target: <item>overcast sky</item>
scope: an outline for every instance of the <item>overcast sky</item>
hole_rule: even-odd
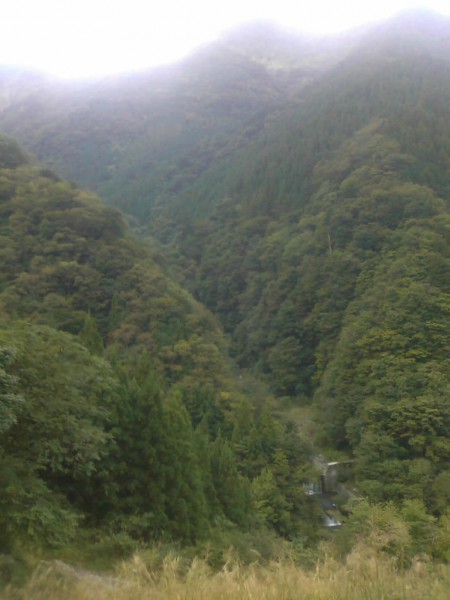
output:
[[[0,37],[0,64],[11,64],[37,67],[64,77],[87,77],[139,69],[177,60],[199,45],[214,39],[223,31],[244,22],[257,19],[269,20],[303,31],[322,34],[343,31],[362,24],[387,18],[407,7],[429,7],[443,14],[450,14],[450,0],[353,0],[223,0],[219,3],[207,0],[1,0],[0,11],[2,30]]]

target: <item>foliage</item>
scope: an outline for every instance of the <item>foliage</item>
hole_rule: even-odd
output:
[[[15,392],[17,380],[9,371],[9,367],[14,360],[15,352],[11,349],[5,346],[1,346],[0,349],[0,434],[4,434],[9,428],[17,422],[17,415],[23,403],[23,398]]]
[[[235,363],[268,384],[275,395],[311,404],[317,415],[317,443],[354,457],[354,486],[379,507],[359,505],[348,520],[349,543],[358,543],[366,518],[385,555],[395,548],[407,561],[433,538],[441,558],[447,556],[443,534],[449,497],[449,446],[450,168],[450,63],[444,41],[449,36],[448,22],[430,15],[419,22],[406,16],[335,46],[298,44],[295,48],[275,35],[271,54],[256,33],[245,42],[237,35],[173,68],[153,73],[55,90],[40,80],[19,90],[7,81],[18,105],[3,103],[0,123],[77,180],[104,190],[111,202],[128,210],[157,240],[137,241],[118,211],[104,207],[95,196],[34,165],[13,141],[0,140],[0,314],[3,322],[0,343],[0,421],[3,478],[18,482],[19,509],[7,494],[4,511],[16,532],[35,525],[20,520],[27,506],[39,506],[37,521],[55,533],[58,521],[73,533],[77,519],[134,539],[182,539],[186,544],[206,536],[210,527],[221,521],[246,529],[263,525],[300,545],[316,541],[319,513],[302,488],[314,475],[309,463],[313,452],[294,426],[277,418],[264,387],[246,391]]]
[[[0,206],[0,250],[3,262],[0,286],[0,368],[1,477],[3,487],[1,529],[3,551],[12,552],[28,539],[36,546],[61,546],[73,540],[83,526],[95,527],[112,538],[124,536],[132,542],[175,539],[187,544],[206,537],[211,526],[218,520],[248,528],[252,519],[251,478],[262,468],[251,469],[240,460],[232,438],[239,403],[248,401],[234,381],[235,368],[227,355],[227,343],[214,317],[166,274],[162,257],[148,244],[135,240],[117,211],[102,206],[97,198],[28,163],[13,169],[3,169],[4,192]],[[271,440],[272,453],[282,439]],[[242,437],[239,449],[244,445],[252,441]]]
[[[448,517],[437,519],[430,515],[423,503],[417,500],[405,500],[400,506],[390,502],[383,504],[377,504],[359,499],[350,505],[350,516],[345,520],[345,525],[335,534],[333,544],[328,549],[333,552],[336,557],[342,557],[359,550],[365,552],[370,551],[378,556],[388,556],[392,558],[400,569],[408,568],[418,560],[428,562],[432,560],[443,561],[448,561],[449,544],[448,535]]]
[[[82,487],[95,471],[102,454],[106,451],[107,436],[105,428],[113,396],[114,381],[107,365],[93,357],[69,335],[45,327],[19,323],[0,330],[1,343],[15,348],[15,357],[9,368],[16,382],[17,389],[25,400],[14,421],[2,436],[0,446],[2,490],[0,527],[2,531],[2,544],[6,550],[19,539],[52,545],[65,543],[73,536],[80,517],[76,510],[76,498],[83,495]]]

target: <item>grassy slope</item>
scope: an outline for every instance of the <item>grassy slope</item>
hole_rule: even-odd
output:
[[[161,600],[249,600],[256,598],[263,600],[385,600],[446,600],[450,591],[450,568],[446,566],[433,567],[418,558],[407,571],[399,571],[395,565],[395,560],[377,557],[361,548],[356,548],[343,564],[330,558],[318,564],[314,570],[305,570],[288,561],[277,561],[264,566],[241,567],[231,561],[219,572],[213,573],[206,563],[196,559],[185,569],[177,556],[168,557],[159,568],[155,569],[148,565],[142,556],[136,555],[130,562],[120,565],[115,576],[101,576],[77,570],[59,562],[43,565],[38,569],[29,584],[19,591],[5,592],[4,599],[37,600],[148,600],[157,598]]]

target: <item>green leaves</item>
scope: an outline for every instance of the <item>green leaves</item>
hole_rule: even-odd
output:
[[[431,507],[435,507],[429,487],[444,467],[449,458],[448,429],[450,425],[448,362],[449,343],[448,328],[450,305],[447,280],[439,274],[449,269],[448,232],[445,225],[438,234],[433,216],[419,228],[416,223],[407,223],[397,232],[381,257],[369,280],[364,280],[359,297],[349,306],[335,356],[329,363],[317,393],[317,401],[324,411],[322,418],[334,443],[351,448],[357,455],[362,488],[374,498],[421,498]],[[426,476],[415,468],[417,458],[429,462]],[[398,468],[394,473],[391,469],[391,460],[398,461]],[[447,223],[444,215],[441,223]]]
[[[445,544],[440,543],[445,535],[447,524],[445,519],[439,521],[428,513],[422,502],[418,500],[406,500],[398,506],[391,502],[380,504],[374,504],[364,500],[353,503],[350,515],[344,526],[336,535],[337,547],[344,551],[348,552],[352,545],[380,554],[387,554],[396,557],[400,568],[408,566],[414,557],[427,555],[445,560]]]
[[[109,368],[103,361],[94,358],[69,335],[44,327],[34,327],[24,323],[0,332],[0,340],[16,347],[16,356],[11,370],[17,378],[18,389],[26,396],[27,400],[16,423],[2,443],[10,453],[36,465],[37,469],[51,477],[69,475],[73,477],[86,476],[94,470],[107,438],[104,429],[113,400],[115,383]]]
[[[110,369],[103,361],[94,358],[70,335],[42,326],[35,326],[25,323],[17,323],[0,329],[1,360],[7,371],[0,370],[0,384],[3,389],[0,397],[2,433],[0,437],[0,481],[2,486],[0,529],[4,535],[4,542],[8,547],[20,540],[28,540],[39,545],[55,545],[67,543],[74,535],[81,517],[76,507],[85,493],[84,487],[99,466],[101,457],[106,453],[109,436],[105,430],[114,397],[115,383]]]
[[[17,381],[16,377],[10,374],[9,370],[15,358],[15,351],[11,348],[4,346],[0,346],[0,436],[6,432],[9,428],[17,422],[18,414],[24,402],[23,397],[16,393]]]
[[[29,162],[29,157],[26,152],[22,149],[16,141],[1,134],[0,139],[0,169],[13,169]]]

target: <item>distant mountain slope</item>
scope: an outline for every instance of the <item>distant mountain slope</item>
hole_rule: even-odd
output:
[[[408,142],[427,144],[427,119],[442,119],[445,129],[446,103],[448,92],[450,50],[446,42],[450,35],[450,24],[448,20],[427,14],[428,18],[422,22],[421,17],[408,14],[368,32],[354,43],[353,50],[303,91],[300,96],[267,122],[259,137],[229,158],[225,165],[213,165],[211,170],[160,208],[169,212],[172,202],[174,219],[182,212],[182,221],[194,214],[194,219],[199,218],[226,197],[240,197],[237,201],[246,211],[252,206],[255,214],[269,210],[275,214],[296,209],[312,197],[312,178],[316,163],[336,150],[343,141],[374,119],[385,119],[386,132],[395,127],[398,136],[403,136],[403,146],[407,148]],[[442,186],[446,186],[446,166],[435,164],[435,158],[430,154],[436,178],[441,172]],[[416,140],[410,139],[415,117],[418,118]],[[437,159],[445,162],[445,153],[441,153]],[[427,105],[431,114],[427,118]]]
[[[322,50],[322,43],[285,34],[267,25],[251,26],[199,51],[181,63],[144,72],[83,83],[63,83],[35,74],[0,72],[0,130],[17,138],[41,160],[68,178],[102,193],[110,202],[143,219],[147,218],[152,206],[190,186],[213,164],[243,147],[260,132],[266,116],[283,107],[295,91],[304,87],[336,57]]]
[[[428,56],[448,60],[450,50],[448,20],[426,11],[415,11],[403,14],[389,22],[339,38],[322,39],[308,38],[263,23],[244,26],[178,64],[145,72],[82,83],[59,82],[43,75],[0,69],[0,131],[13,135],[49,166],[66,177],[99,192],[108,200],[144,222],[172,203],[177,211],[186,203],[190,211],[206,188],[208,196],[198,207],[199,214],[210,208],[211,188],[220,181],[219,194],[227,195],[242,161],[251,169],[248,156],[255,154],[255,162],[260,163],[258,156],[269,144],[279,154],[280,168],[292,170],[287,156],[274,131],[286,129],[294,136],[303,140],[295,152],[297,178],[304,180],[305,163],[312,164],[336,141],[340,142],[343,120],[351,121],[349,133],[360,114],[359,126],[363,126],[377,96],[390,103],[391,91],[381,81],[385,80],[383,56],[392,78],[419,77],[423,66],[408,75],[396,73],[393,63],[402,53],[425,63]],[[349,97],[348,114],[331,114],[336,108],[342,113],[344,98],[333,82],[342,87],[345,71],[357,105]],[[240,154],[250,143],[252,147],[242,159]],[[290,175],[277,178],[285,186]],[[312,129],[318,129],[315,142],[311,137]]]
[[[219,316],[234,340],[234,351],[241,364],[257,369],[280,394],[312,399],[318,410],[324,442],[353,453],[358,458],[355,469],[362,488],[375,499],[421,498],[431,507],[442,506],[449,454],[448,365],[450,240],[448,234],[450,195],[450,62],[443,38],[430,36],[430,30],[450,33],[448,21],[434,18],[422,26],[408,15],[362,40],[352,52],[306,91],[303,101],[267,124],[261,136],[240,153],[169,204],[152,226],[171,235],[185,277],[197,297]]]

